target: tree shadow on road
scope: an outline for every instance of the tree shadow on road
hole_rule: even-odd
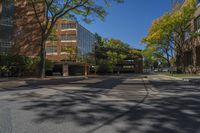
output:
[[[40,123],[51,122],[57,124],[68,122],[72,122],[76,124],[80,129],[84,127],[88,127],[88,131],[83,131],[83,133],[94,133],[103,129],[109,126],[116,127],[112,130],[117,133],[132,133],[136,132],[141,133],[200,133],[200,91],[198,87],[193,86],[189,83],[185,83],[168,81],[152,82],[157,89],[164,93],[156,97],[151,97],[149,90],[146,85],[146,93],[138,99],[134,100],[121,101],[119,100],[109,100],[101,99],[101,97],[106,95],[107,89],[111,89],[121,84],[123,88],[130,87],[134,88],[134,83],[124,83],[124,79],[119,79],[114,83],[112,84],[110,79],[107,79],[95,84],[88,83],[83,86],[87,87],[104,88],[106,89],[90,90],[80,90],[72,91],[74,90],[63,91],[64,94],[55,96],[52,96],[38,100],[28,101],[22,109],[23,110],[36,112],[36,117],[32,120],[36,123]],[[137,81],[139,82],[135,82],[136,85],[141,85],[145,84],[142,81]],[[126,94],[130,93],[128,90]],[[110,83],[112,85],[106,85]],[[137,94],[134,95],[137,97]]]
[[[61,79],[43,80],[37,80],[31,81],[31,80],[26,81],[26,85],[20,85],[16,87],[8,87],[2,88],[1,87],[0,92],[11,91],[15,91],[26,90],[31,89],[29,90],[36,89],[41,89],[42,87],[57,86],[63,86],[63,87],[67,86],[71,87],[69,86],[85,87],[94,88],[111,89],[119,84],[124,81],[125,78],[124,77],[104,78],[96,78],[95,77],[88,79],[83,78],[79,78]],[[92,82],[89,82],[90,81]]]

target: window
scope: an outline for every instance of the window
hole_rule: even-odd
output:
[[[198,16],[195,20],[195,31],[200,32],[200,16]]]
[[[72,23],[67,23],[69,24],[63,24],[61,25],[61,29],[75,29],[76,28],[76,24]]]
[[[12,43],[10,42],[0,42],[0,47],[12,48],[10,47],[12,47]]]
[[[191,37],[190,32],[185,32],[185,41],[189,39]]]
[[[74,53],[76,52],[76,47],[74,46],[62,46],[61,52]]]
[[[197,66],[200,66],[200,46],[197,46],[196,49],[196,62]]]
[[[0,42],[0,53],[6,53],[10,51],[13,44],[12,42]]]
[[[13,12],[14,8],[14,5],[13,0],[2,0],[2,14],[0,19],[1,21],[1,23],[6,24],[11,24],[12,22],[13,13],[14,11]]]
[[[46,47],[46,52],[47,54],[52,53],[57,53],[57,47]]]
[[[186,66],[193,65],[193,55],[192,51],[186,51],[188,52],[184,52],[184,65]]]
[[[61,35],[61,40],[63,41],[67,41],[76,40],[76,35]]]

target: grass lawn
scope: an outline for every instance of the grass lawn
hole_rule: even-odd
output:
[[[173,74],[166,72],[162,72],[164,73],[158,73],[160,74],[170,76],[183,78],[181,77],[185,78],[183,77],[189,77],[200,76],[200,75],[196,74]]]

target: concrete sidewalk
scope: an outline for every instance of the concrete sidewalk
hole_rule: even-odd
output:
[[[35,77],[21,77],[23,78],[19,77],[15,77],[1,78],[0,76],[0,82],[16,81],[29,81],[34,80],[32,81],[37,80],[41,80],[39,81],[46,80],[59,79],[63,79],[78,78],[83,78],[86,76],[69,76],[65,77],[61,76],[45,76],[47,77],[43,79]]]
[[[49,80],[51,82],[66,82],[71,81],[82,80],[86,78],[83,76],[75,76],[63,77],[53,76],[51,77],[47,77],[43,79],[39,78],[0,78],[0,89],[2,88],[6,89],[4,88],[10,88],[22,86],[34,85],[41,84],[48,84]]]
[[[200,76],[196,76],[186,77],[177,77],[171,76],[160,74],[158,75],[171,79],[177,80],[181,80],[187,82],[196,83],[200,83]]]

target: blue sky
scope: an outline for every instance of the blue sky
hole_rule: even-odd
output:
[[[171,0],[125,0],[125,3],[121,4],[115,4],[110,8],[108,9],[108,13],[109,13],[105,20],[106,21],[95,20],[92,24],[88,24],[82,23],[82,25],[94,33],[98,33],[99,34],[103,37],[110,38],[114,38],[119,39],[131,45],[132,47],[137,48],[143,49],[144,47],[145,46],[141,44],[141,38],[148,34],[148,29],[151,25],[151,22],[155,19],[159,17],[165,12],[170,10],[171,8]]]

